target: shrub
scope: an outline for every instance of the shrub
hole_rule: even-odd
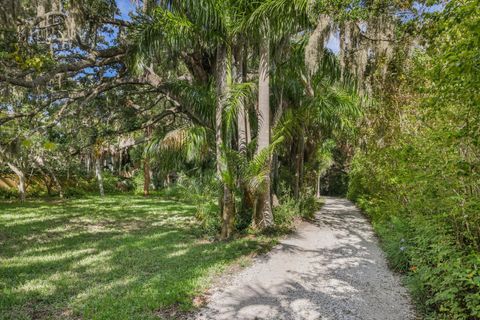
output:
[[[0,188],[0,199],[8,200],[12,199],[16,199],[19,197],[18,194],[17,190],[13,189],[6,189]]]
[[[219,210],[218,206],[216,202],[212,200],[205,199],[205,200],[198,203],[195,216],[199,221],[201,225],[203,231],[207,234],[214,236],[218,234],[221,228],[219,216]]]
[[[280,185],[280,205],[274,208],[274,220],[278,228],[282,230],[291,229],[296,217],[300,217],[308,219],[314,218],[314,214],[321,208],[322,204],[321,200],[317,198],[312,190],[307,190],[303,192],[298,200],[293,198],[289,193],[284,185]]]
[[[367,155],[357,155],[352,168],[349,194],[371,218],[391,266],[406,275],[406,280],[415,301],[426,319],[480,319],[480,257],[475,227],[478,227],[478,211],[479,199],[469,193],[469,184],[476,184],[474,180],[466,179],[461,172],[452,167],[458,163],[454,158],[459,156],[451,151],[449,146],[444,145],[428,148],[421,141],[409,140],[409,146],[398,146],[380,149]]]
[[[300,213],[303,218],[309,219],[313,219],[315,215],[315,214],[321,207],[322,202],[316,197],[312,191],[308,191],[301,195],[301,196],[299,200],[298,199],[299,205]]]
[[[289,196],[285,196],[280,199],[280,203],[277,207],[273,208],[274,212],[274,220],[277,228],[282,229],[291,229],[293,225],[295,217],[300,216],[300,210],[298,201]]]

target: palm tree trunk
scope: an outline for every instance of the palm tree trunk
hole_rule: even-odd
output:
[[[279,171],[280,165],[279,160],[278,153],[275,152],[273,156],[272,165],[272,191],[274,195],[278,195],[279,193],[279,180],[280,182],[279,175]]]
[[[12,171],[17,175],[19,180],[18,187],[19,195],[21,203],[22,202],[24,202],[26,198],[25,183],[25,175],[23,171],[18,167],[11,163],[7,163],[7,164]]]
[[[223,116],[222,116],[224,108],[227,89],[227,50],[226,46],[222,44],[217,48],[216,67],[216,85],[217,101],[215,122],[216,146],[217,175],[221,180],[222,173],[224,169],[222,165],[222,159],[221,150],[223,143]],[[235,215],[235,204],[233,191],[231,189],[224,181],[222,189],[223,194],[219,198],[219,204],[221,212],[221,239],[227,239],[232,235],[233,231]]]
[[[258,98],[259,119],[258,142],[257,154],[270,147],[270,101],[269,78],[269,39],[266,33],[262,38],[260,44],[260,52]],[[264,229],[274,225],[271,203],[271,197],[270,193],[271,185],[270,177],[271,167],[271,159],[269,159],[266,165],[268,170],[265,176],[263,185],[257,197],[257,200],[254,217],[254,227],[260,229]]]
[[[224,106],[224,98],[226,93],[227,85],[227,51],[225,45],[221,45],[217,48],[216,67],[216,86],[217,100],[215,122],[216,153],[216,166],[217,174],[220,178],[222,171],[222,163],[221,148],[223,144],[222,131],[222,117]]]
[[[227,239],[231,237],[234,231],[235,213],[235,199],[234,194],[231,189],[224,185],[223,208],[222,216],[222,220],[221,239]]]
[[[237,115],[238,140],[238,149],[241,153],[246,154],[247,148],[247,126],[248,116],[246,108],[244,103],[242,103]],[[236,54],[236,70],[235,79],[237,83],[244,83],[244,67],[245,67],[243,59],[244,59],[244,54]]]
[[[251,139],[250,136],[250,130],[248,110],[244,100],[238,112],[237,117],[238,140],[237,142],[238,150],[245,158],[249,157],[247,147]],[[241,180],[239,184],[239,187],[241,191],[241,201],[239,213],[241,221],[251,223],[251,213],[254,206],[253,196],[246,183]],[[235,78],[237,83],[247,83],[247,69],[248,47],[245,43],[238,48],[235,57]]]
[[[300,195],[300,191],[302,187],[303,178],[304,156],[305,149],[304,134],[304,130],[302,127],[299,139],[297,157],[296,161],[295,176],[295,182],[294,195],[295,199],[298,199]]]
[[[248,45],[249,44],[245,43],[243,49],[243,54],[241,64],[242,62],[241,73],[242,79],[241,79],[244,84],[248,81]],[[245,134],[245,142],[247,146],[251,141],[251,130],[249,118],[249,113],[247,108],[243,108],[244,114],[243,112],[244,117],[243,118],[244,122]]]

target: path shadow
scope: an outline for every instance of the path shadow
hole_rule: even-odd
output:
[[[328,198],[326,204],[316,216],[316,221],[302,229],[297,234],[278,245],[268,254],[256,260],[260,264],[272,264],[267,268],[259,268],[254,270],[279,270],[279,256],[284,260],[304,259],[305,263],[299,270],[287,270],[286,274],[281,274],[282,281],[272,280],[272,285],[262,280],[263,274],[259,275],[258,281],[220,292],[214,298],[218,300],[195,316],[196,319],[284,319],[379,320],[406,320],[414,318],[405,290],[400,286],[398,281],[389,270],[371,227],[361,213],[351,202],[342,199]],[[328,232],[334,235],[334,245],[310,246],[309,239],[315,233]]]

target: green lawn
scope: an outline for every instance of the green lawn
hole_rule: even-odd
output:
[[[268,239],[240,239],[229,242],[212,242],[205,239],[194,217],[195,206],[177,201],[163,199],[158,197],[146,198],[128,195],[124,196],[112,196],[102,199],[96,197],[60,202],[35,201],[24,204],[0,203],[0,319],[158,319],[162,309],[173,306],[186,310],[192,308],[192,299],[204,290],[212,276],[225,269],[228,265],[268,244]]]

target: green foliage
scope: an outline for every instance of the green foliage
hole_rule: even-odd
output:
[[[161,190],[160,193],[163,197],[179,200],[190,204],[195,205],[195,216],[204,232],[210,236],[216,236],[220,229],[220,220],[218,204],[219,184],[215,179],[215,175],[210,171],[206,171],[199,178],[196,171],[194,176],[188,176],[183,173],[180,174],[176,183]]]
[[[415,82],[414,89],[406,86],[402,89],[420,98],[409,101],[395,112],[401,116],[385,118],[390,129],[383,128],[383,137],[379,139],[374,129],[369,133],[365,152],[357,153],[352,167],[349,196],[357,200],[372,218],[393,267],[405,273],[414,298],[427,319],[476,319],[480,317],[480,187],[480,170],[478,136],[480,113],[478,107],[479,74],[473,67],[478,56],[479,1],[451,1],[443,11],[433,14],[425,37],[432,37],[431,44],[425,52],[417,52],[412,68],[407,75]],[[379,117],[379,110],[370,110],[370,116]]]
[[[314,190],[308,190],[301,194],[300,200],[299,198],[298,201],[298,206],[302,217],[308,219],[314,219],[314,217],[315,213],[319,211],[322,205],[322,204],[321,200],[316,197],[313,191]]]
[[[300,198],[296,199],[290,195],[289,189],[283,183],[280,188],[280,192],[281,196],[279,200],[280,204],[274,208],[274,218],[277,229],[281,231],[288,231],[292,229],[296,218],[313,219],[316,212],[317,212],[322,208],[323,201],[315,196],[313,192],[308,190],[304,193],[302,193]]]
[[[0,188],[0,199],[6,200],[13,199],[18,199],[18,193],[17,191],[12,189],[8,189]]]
[[[407,280],[416,301],[427,319],[480,319],[480,171],[478,135],[480,114],[478,95],[479,89],[478,72],[473,66],[478,64],[479,17],[479,1],[450,1],[443,12],[432,13],[425,36],[432,42],[425,52],[417,52],[399,95],[410,96],[409,100],[394,100],[383,106],[384,110],[374,108],[369,111],[368,118],[377,120],[375,126],[364,131],[365,149],[357,153],[353,163],[350,179],[349,196],[362,206],[371,217],[393,267],[407,274]]]
[[[280,205],[273,208],[274,214],[274,220],[277,228],[281,230],[282,229],[290,230],[294,225],[295,218],[300,216],[300,212],[298,202],[293,197],[287,196],[280,199],[281,203]]]
[[[383,240],[384,246],[392,264],[397,269],[410,274],[412,291],[425,312],[433,319],[466,319],[479,316],[480,295],[480,271],[478,267],[480,260],[478,244],[479,224],[478,209],[480,205],[479,198],[470,193],[471,188],[475,188],[477,182],[467,179],[462,168],[464,164],[459,153],[454,152],[455,145],[446,145],[444,140],[440,140],[434,146],[430,137],[425,142],[410,136],[407,144],[383,148],[365,155],[357,154],[351,174],[349,195],[364,207],[372,218],[376,228]]]

